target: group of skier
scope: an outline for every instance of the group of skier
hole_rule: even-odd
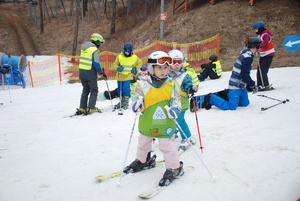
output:
[[[221,65],[216,54],[210,57],[211,62],[206,64],[202,64],[203,72],[197,76],[197,75],[181,51],[174,49],[167,53],[162,51],[156,51],[150,54],[148,58],[147,66],[142,65],[142,61],[133,52],[133,46],[131,42],[126,42],[121,52],[116,58],[114,64],[117,74],[117,96],[120,97],[120,101],[114,108],[128,109],[130,97],[132,101],[131,109],[135,113],[142,113],[139,117],[138,129],[139,133],[137,151],[135,160],[123,170],[124,173],[135,172],[154,167],[156,155],[151,156],[153,138],[157,138],[159,142],[159,148],[164,157],[166,170],[162,178],[159,183],[160,186],[166,186],[177,177],[183,174],[183,163],[179,159],[178,149],[172,139],[175,132],[179,131],[182,141],[179,147],[183,149],[194,143],[191,138],[191,133],[185,119],[185,113],[189,108],[189,95],[197,92],[199,83],[209,76],[212,79],[217,79],[221,77],[222,73]],[[246,41],[245,46],[233,67],[231,76],[229,82],[227,97],[224,99],[214,94],[207,94],[203,103],[203,107],[207,109],[214,105],[224,110],[234,110],[239,106],[245,106],[249,105],[248,93],[249,89],[256,93],[259,89],[250,76],[254,54],[260,49],[265,33],[264,23],[260,21],[254,24],[253,29],[262,37],[251,37]],[[97,81],[97,73],[106,79],[103,68],[101,68],[99,60],[99,46],[106,41],[100,34],[95,33],[91,37],[91,41],[82,44],[79,69],[79,75],[83,88],[80,104],[77,114],[101,112],[98,108],[95,107],[98,92]],[[267,50],[262,49],[260,65],[261,70],[259,75],[264,74],[257,80],[263,90],[270,89],[270,86],[265,78],[271,59],[261,59],[273,50],[275,46],[267,45]],[[216,75],[211,74],[212,70]]]

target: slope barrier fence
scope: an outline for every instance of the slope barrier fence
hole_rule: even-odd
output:
[[[57,82],[68,81],[70,84],[79,80],[79,56],[73,56],[65,55],[58,53],[51,58],[45,61],[39,62],[28,62],[28,67],[30,79],[30,83],[32,87],[37,86],[46,85],[50,83]],[[215,54],[219,56],[220,46],[220,33],[214,36],[205,40],[200,41],[192,43],[181,43],[158,41],[158,40],[143,48],[134,50],[134,53],[142,60],[143,64],[147,64],[147,59],[150,54],[155,51],[161,50],[162,51],[168,52],[173,49],[178,49],[183,52],[184,56],[188,58],[189,62],[198,73],[201,70],[200,65],[203,63],[209,62],[210,55]],[[109,80],[113,80],[116,79],[116,71],[113,65],[116,58],[119,53],[105,51],[100,53],[100,59],[101,65],[105,70],[105,72]]]

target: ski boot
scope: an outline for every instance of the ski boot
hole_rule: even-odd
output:
[[[128,109],[129,105],[129,96],[125,96],[123,97],[122,98],[122,104],[121,104],[123,109],[126,110]]]
[[[206,109],[207,110],[211,109],[210,99],[212,95],[212,93],[210,93],[204,97],[204,101],[201,107]]]
[[[181,148],[184,152],[189,146],[197,144],[190,138],[186,138],[188,139],[182,139],[182,140],[179,146],[178,150],[178,152]]]
[[[75,113],[75,115],[80,115],[84,114],[87,110],[86,108],[79,108],[81,109],[76,108],[77,110]]]
[[[138,159],[136,159],[128,166],[124,168],[123,172],[127,174],[131,172],[134,173],[132,172],[137,172],[142,170],[149,169],[155,167],[156,163],[156,155],[153,155],[151,158],[151,152],[149,152],[147,156],[147,159],[145,163],[141,163]]]
[[[88,108],[86,112],[85,111],[84,115],[89,115],[96,112],[101,113],[103,112],[98,108],[96,106],[94,109]]]
[[[164,174],[162,179],[159,182],[159,186],[168,186],[171,182],[172,184],[173,180],[184,174],[183,166],[183,162],[181,161],[180,160],[180,164],[179,168],[175,169],[167,169]]]

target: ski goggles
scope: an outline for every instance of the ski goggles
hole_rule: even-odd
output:
[[[148,59],[148,63],[157,64],[159,65],[170,64],[168,65],[172,64],[172,58],[170,57],[160,57],[162,58],[154,59]]]
[[[125,52],[129,52],[129,53],[133,51],[130,49],[124,49]]]
[[[179,64],[179,65],[183,63],[183,60],[179,59],[173,59],[173,64],[172,62],[173,65],[178,64]]]

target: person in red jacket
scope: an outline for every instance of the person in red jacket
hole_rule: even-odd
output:
[[[260,55],[259,64],[257,72],[257,84],[259,91],[266,91],[274,89],[269,83],[268,76],[268,72],[274,56],[275,55],[275,51],[273,42],[272,38],[273,34],[268,30],[265,27],[265,23],[262,21],[256,21],[258,22],[254,23],[253,28],[254,32],[261,38],[262,42],[260,48]]]

